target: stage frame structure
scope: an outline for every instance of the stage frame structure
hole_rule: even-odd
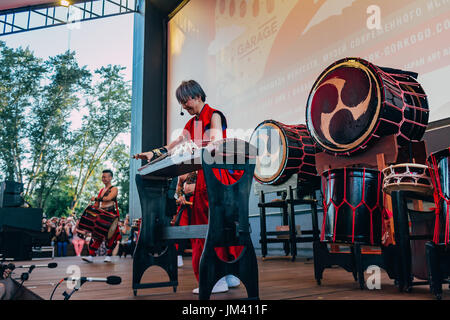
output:
[[[136,0],[69,0],[70,5],[64,6],[59,2],[51,1],[47,4],[23,7],[0,11],[0,36],[15,34],[35,30],[64,25],[70,25],[75,23],[137,12],[139,11],[139,2]]]

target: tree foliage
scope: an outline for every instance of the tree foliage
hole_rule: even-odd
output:
[[[75,155],[74,160],[79,163],[78,170],[78,179],[74,190],[73,209],[76,208],[80,194],[83,193],[84,189],[96,167],[105,160],[105,156],[107,152],[117,138],[119,134],[129,130],[131,114],[131,110],[130,106],[131,102],[130,86],[125,82],[121,73],[124,67],[108,65],[95,71],[101,80],[92,88],[91,100],[87,105],[89,111],[88,116],[83,117],[83,124],[78,134],[80,140],[79,147]]]
[[[8,48],[3,42],[0,42],[0,166],[3,178],[7,180],[14,180],[20,182],[24,182],[23,169],[23,162],[25,158],[25,146],[23,143],[27,136],[27,122],[26,115],[32,104],[35,96],[39,95],[40,87],[40,83],[45,73],[45,67],[41,59],[36,58],[30,50],[21,48],[17,49]]]
[[[128,210],[127,202],[128,190],[128,175],[123,174],[128,168],[129,151],[126,146],[116,141],[120,134],[129,131],[131,115],[131,90],[129,82],[125,81],[123,74],[124,67],[113,65],[104,66],[92,73],[84,66],[78,66],[75,53],[68,51],[45,60],[37,58],[28,48],[13,49],[0,42],[0,179],[19,181],[25,184],[25,198],[32,206],[44,208],[46,215],[59,216],[75,212],[79,214],[92,195],[96,195],[101,184],[100,176],[106,162],[112,164],[109,168],[118,173],[120,187],[119,198],[125,202],[121,206],[125,215]],[[71,122],[73,113],[83,114],[80,128],[74,128]]]

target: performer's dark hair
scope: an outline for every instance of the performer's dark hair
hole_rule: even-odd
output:
[[[110,177],[113,177],[113,172],[109,169],[105,169],[107,170],[103,170],[102,173],[108,173],[112,176]]]
[[[176,97],[179,103],[182,104],[186,103],[190,98],[196,99],[194,98],[200,97],[204,103],[206,99],[206,95],[204,91],[200,85],[194,80],[190,80],[188,81],[183,81],[179,86],[176,91]]]

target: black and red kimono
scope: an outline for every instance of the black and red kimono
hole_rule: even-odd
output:
[[[210,141],[209,131],[211,124],[212,114],[217,113],[221,116],[222,124],[222,130],[223,138],[226,138],[226,132],[227,124],[225,116],[219,111],[212,108],[206,103],[198,116],[195,116],[189,120],[185,127],[185,134],[189,133],[190,139],[200,147],[202,147],[204,141]],[[191,221],[191,225],[195,225],[208,224],[208,198],[204,174],[203,170],[199,170],[197,177],[194,195]],[[205,239],[191,239],[192,251],[192,265],[197,281],[199,278],[199,264],[202,252],[204,247]],[[219,169],[214,171],[216,178],[224,184],[227,185],[235,183],[242,175],[242,171],[233,172],[229,170]],[[221,260],[228,261],[238,258],[242,250],[242,246],[232,246],[225,248],[215,248],[216,253]]]
[[[113,251],[117,244],[122,238],[118,225],[114,234],[110,239],[104,239],[96,237],[93,234],[88,246],[89,256],[95,256],[97,251],[104,240],[107,250],[106,255],[111,256]],[[104,210],[112,213],[119,217],[119,211],[116,197],[111,200],[115,202],[113,206],[105,208],[100,208]],[[105,188],[100,189],[100,190],[97,198],[101,198],[108,195],[111,189],[111,188],[107,190],[102,197]]]

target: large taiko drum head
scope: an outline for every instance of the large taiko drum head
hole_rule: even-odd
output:
[[[347,58],[338,61],[327,68],[319,77],[313,86],[308,99],[306,111],[306,123],[312,137],[320,148],[329,153],[336,155],[349,155],[354,152],[363,150],[371,143],[380,137],[393,134],[397,136],[397,141],[401,145],[408,141],[417,141],[421,139],[428,123],[428,105],[425,93],[420,85],[409,72],[378,67],[365,60],[358,58]]]
[[[302,124],[296,125],[288,125],[272,120],[266,120],[258,125],[251,136],[250,143],[257,147],[257,152],[256,164],[254,176],[256,180],[262,184],[273,185],[278,185],[288,180],[294,174],[298,174],[299,183],[313,187],[315,182],[319,186],[319,178],[316,171],[315,164],[315,155],[316,147],[307,130],[306,126]]]

